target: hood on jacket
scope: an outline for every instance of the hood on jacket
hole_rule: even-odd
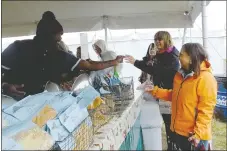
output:
[[[97,40],[93,45],[94,45],[98,46],[101,50],[101,53],[103,53],[107,51],[107,50],[106,46],[105,41],[100,39],[101,40]]]
[[[101,53],[100,57],[102,61],[105,61],[112,60],[116,59],[117,55],[115,52],[108,49],[107,49],[105,41],[100,39],[101,40],[97,40],[93,45],[94,45],[98,46],[101,50]],[[116,71],[120,74],[121,74],[121,71],[123,67],[123,64],[118,64],[116,67]],[[113,67],[108,67],[110,68],[104,69],[106,73],[110,72],[110,70],[113,70]]]
[[[200,66],[200,70],[203,71],[213,72],[212,71],[211,64],[207,61],[203,61]]]
[[[92,45],[94,45],[98,46],[101,50],[101,52],[100,56],[102,60],[103,61],[114,60],[117,56],[117,54],[115,52],[108,49],[107,50],[106,44],[104,40],[98,40]]]
[[[206,71],[212,73],[212,71],[211,64],[206,60],[207,61],[203,61],[200,66],[200,71]],[[194,72],[193,71],[187,74],[185,72],[182,68],[181,69],[180,68],[178,72],[184,77],[184,78],[192,76],[194,76]]]

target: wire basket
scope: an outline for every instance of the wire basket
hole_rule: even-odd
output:
[[[55,145],[49,150],[86,150],[89,148],[93,141],[93,137],[94,135],[92,123],[91,118],[92,117],[88,116],[72,133],[61,142],[56,142]]]
[[[61,149],[57,143],[55,143],[52,148],[49,149],[49,151],[53,151],[51,150],[57,151],[61,151]]]
[[[113,116],[112,115],[113,107],[114,107],[112,103],[110,105],[110,101],[109,101],[104,98],[101,99],[106,103],[104,104],[102,104],[98,107],[94,109],[89,109],[88,111],[90,116],[92,120],[93,128],[95,134],[99,128],[107,123],[111,120]]]
[[[134,98],[134,86],[133,77],[123,77],[125,78],[120,78],[121,83],[117,85],[109,86],[103,86],[103,89],[110,92],[111,93],[104,94],[100,93],[102,97],[106,98],[106,100],[112,101],[114,102],[114,106],[113,113],[121,113],[131,102]]]

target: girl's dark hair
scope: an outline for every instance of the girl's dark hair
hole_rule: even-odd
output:
[[[144,60],[147,62],[148,61],[149,61],[150,56],[149,52],[149,48],[152,47],[153,49],[155,45],[153,44],[155,43],[151,43],[148,47],[146,55],[143,59]],[[140,77],[139,78],[139,82],[142,83],[146,81],[147,79],[147,73],[142,71]]]
[[[81,46],[80,46],[76,48],[78,49],[76,50],[81,50]]]
[[[182,46],[182,50],[183,50],[189,55],[191,59],[190,70],[194,72],[197,75],[201,74],[200,73],[200,66],[203,61],[208,60],[208,55],[206,51],[201,44],[197,43],[187,43]]]
[[[150,47],[154,48],[155,47],[154,43],[151,43],[148,47],[147,52],[145,57],[149,57],[150,55],[149,51]]]

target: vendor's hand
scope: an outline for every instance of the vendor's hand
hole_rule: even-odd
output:
[[[192,146],[193,144],[196,148],[197,147],[200,141],[200,139],[198,139],[194,136],[196,135],[191,135],[193,136],[189,137],[188,141],[192,143]]]
[[[131,56],[130,55],[126,55],[125,58],[126,62],[129,63],[134,64],[136,60]]]
[[[116,58],[117,63],[122,63],[124,58],[126,57],[124,56],[118,55]]]
[[[72,86],[72,84],[70,83],[64,82],[66,83],[62,83],[61,86],[64,90],[69,91],[71,90]]]
[[[23,91],[18,90],[24,87],[23,83],[22,85],[18,85],[14,84],[3,83],[2,88],[3,88],[3,92],[7,95],[11,96],[12,97],[21,98],[25,96],[23,95],[27,94]]]

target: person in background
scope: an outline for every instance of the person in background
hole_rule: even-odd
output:
[[[151,94],[145,93],[143,95],[143,99],[145,100],[141,107],[140,126],[142,130],[142,133],[144,150],[161,150],[162,146],[161,139],[161,133],[159,133],[160,135],[154,133],[161,132],[162,122],[162,118],[160,113],[156,114],[154,110],[159,110],[158,102],[154,102],[155,98],[150,95]],[[157,49],[155,47],[154,43],[151,43],[149,46],[145,57],[143,57],[143,61],[146,63],[147,67],[151,66],[152,69],[152,67],[154,62],[154,58],[156,54]],[[149,81],[151,86],[153,82],[153,80],[152,75],[150,75],[147,73],[143,71],[142,71],[141,75],[139,78],[139,80],[141,84],[141,86],[145,84],[145,85],[149,85]],[[151,119],[151,115],[154,115],[153,119]],[[153,114],[155,113],[156,115]],[[155,120],[155,124],[154,122]],[[155,126],[155,130],[154,128]]]
[[[172,101],[172,107],[171,130],[173,133],[173,137],[175,141],[177,149],[186,150],[191,150],[192,144],[195,148],[195,150],[209,150],[209,140],[211,140],[212,135],[211,128],[211,124],[214,108],[216,104],[217,92],[217,83],[212,73],[210,64],[208,61],[208,56],[206,52],[202,46],[198,43],[188,43],[183,45],[180,53],[180,57],[181,69],[176,74],[174,78],[173,89],[165,89],[155,86],[152,90],[148,90],[154,97],[162,99],[166,101]]]
[[[102,70],[109,67],[115,66],[123,61],[124,56],[117,56],[116,58],[109,61],[99,62],[91,62],[77,58],[71,54],[67,52],[63,51],[59,51],[59,47],[58,43],[62,40],[61,36],[63,35],[63,28],[60,23],[56,20],[55,16],[52,12],[48,11],[43,14],[43,15],[37,26],[36,35],[33,39],[27,40],[16,41],[8,46],[2,53],[2,63],[1,67],[2,71],[2,93],[6,95],[10,96],[18,100],[22,99],[26,96],[42,92],[44,91],[45,85],[48,81],[59,83],[59,80],[62,78],[62,74],[72,72],[76,73],[81,70],[88,70],[93,71],[98,70]]]
[[[145,61],[147,66],[152,65],[153,65],[154,61],[153,59],[156,54],[155,46],[154,43],[151,43],[148,48],[146,55],[143,59],[143,61]],[[139,82],[142,84],[143,83],[148,79],[152,81],[153,81],[152,76],[147,73],[143,71],[142,71],[140,76],[139,78]]]
[[[98,39],[100,40],[98,40],[93,44],[93,48],[98,56],[99,56],[102,61],[112,60],[112,59],[116,58],[117,54],[113,51],[107,49],[106,45],[104,40]]]
[[[158,50],[153,58],[154,62],[153,64],[148,66],[145,61],[141,60],[136,60],[131,56],[127,55],[125,59],[136,67],[149,74],[152,75],[154,85],[163,88],[168,89],[172,89],[173,87],[173,79],[175,75],[179,68],[179,52],[173,44],[171,35],[166,31],[159,31],[154,35],[155,45]],[[171,117],[171,105],[170,103],[166,103],[162,100],[158,99],[156,100],[159,101],[160,111],[162,115],[165,125],[168,149],[166,150],[172,150],[172,145],[173,143],[171,139],[171,134],[172,134],[170,129]]]
[[[85,71],[81,70],[79,71],[75,71],[78,73],[73,73],[73,72],[66,74],[63,75],[62,82],[61,81],[60,86],[63,90],[70,91],[72,88],[72,86],[74,82],[77,78],[79,75],[86,73],[86,74],[90,74],[90,72],[89,71]],[[78,47],[77,48],[76,57],[81,59],[81,46],[80,46]],[[92,60],[88,59],[85,61],[89,61],[92,62],[90,61]]]
[[[77,47],[77,52],[76,55],[77,53],[77,58],[81,58],[81,46]]]
[[[93,45],[93,48],[96,53],[100,59],[100,60],[105,61],[111,60],[116,58],[117,54],[115,52],[108,49],[107,48],[106,44],[104,40],[99,40],[101,39],[97,40]],[[112,68],[105,69],[105,73],[106,71],[107,73],[113,70],[113,72],[115,75],[115,76],[119,77],[117,76],[121,75],[122,65],[120,64],[114,67],[114,69]]]
[[[72,88],[72,86],[74,82],[80,74],[84,73],[88,73],[85,71],[73,71],[69,73],[66,73],[62,74],[62,79],[60,81],[60,85],[59,83],[60,88],[64,91],[70,91]],[[68,46],[62,41],[59,42],[60,46],[61,50],[62,50],[69,53],[73,55],[72,51],[70,51]],[[81,47],[78,47],[77,49],[77,53],[76,57],[81,59]]]

